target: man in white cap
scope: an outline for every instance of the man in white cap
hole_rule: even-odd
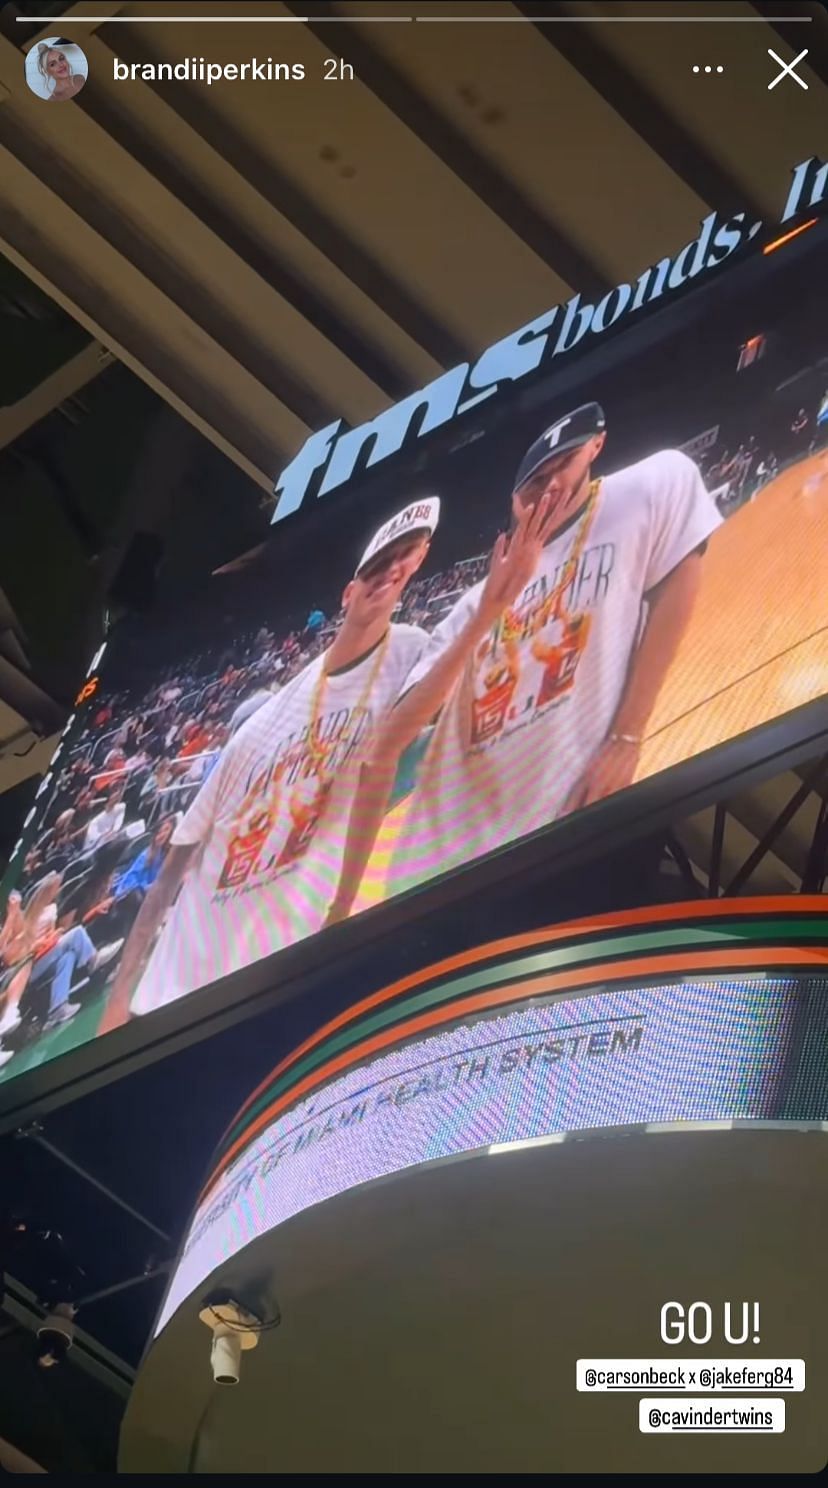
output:
[[[429,640],[425,630],[391,621],[405,588],[424,561],[439,518],[439,498],[430,497],[411,504],[376,531],[342,597],[344,617],[332,644],[239,728],[174,833],[165,866],[147,896],[130,933],[99,1032],[118,1026],[132,1013],[144,1014],[313,933],[323,925],[339,878],[347,824],[363,760],[379,722],[392,707]]]
[[[511,498],[513,533],[507,548],[498,540],[489,580],[469,590],[432,634],[428,652],[415,667],[404,695],[374,739],[354,809],[340,885],[327,919],[330,923],[349,914],[387,804],[399,756],[439,714],[398,840],[389,877],[389,892],[397,892],[487,853],[629,785],[634,780],[648,720],[695,603],[707,540],[722,521],[694,462],[678,450],[663,450],[601,479],[591,470],[605,443],[605,417],[598,403],[588,403],[557,420],[534,441],[519,464]],[[525,554],[510,566],[510,553],[519,539]],[[503,582],[491,589],[496,570],[503,569]]]

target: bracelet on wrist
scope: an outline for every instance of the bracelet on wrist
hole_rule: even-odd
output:
[[[622,743],[636,747],[640,747],[643,742],[642,736],[633,735],[614,731],[608,735],[608,742],[615,743]]]

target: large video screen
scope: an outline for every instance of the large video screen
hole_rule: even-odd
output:
[[[192,995],[201,989],[387,900],[544,830],[551,865],[568,821],[606,799],[828,694],[828,289],[811,253],[788,273],[768,272],[710,304],[701,291],[698,311],[618,334],[610,357],[598,351],[515,399],[427,444],[422,454],[312,502],[274,530],[262,550],[145,619],[119,627],[58,758],[16,861],[0,934],[0,1081]]]
[[[813,1072],[808,1057],[794,1057],[798,1041],[824,1037],[826,980],[818,977],[734,978],[631,987],[501,1009],[473,1021],[450,1026],[377,1055],[353,1050],[346,1070],[294,1102],[286,1092],[279,1113],[262,1125],[230,1165],[211,1181],[195,1212],[156,1327],[158,1333],[181,1302],[220,1265],[253,1240],[311,1206],[355,1187],[427,1163],[465,1155],[495,1152],[544,1137],[635,1126],[660,1133],[673,1124],[701,1121],[819,1121],[826,1112],[824,1081],[820,1101],[809,1087]],[[798,1008],[806,1015],[795,1035]]]

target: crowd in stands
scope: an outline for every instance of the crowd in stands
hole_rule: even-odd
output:
[[[328,618],[317,605],[310,612],[304,627],[279,638],[266,625],[247,632],[220,656],[211,651],[196,655],[168,671],[141,696],[123,690],[86,704],[86,719],[57,778],[40,830],[25,856],[17,891],[11,895],[0,930],[0,1066],[41,1032],[68,1022],[105,980],[96,974],[114,965],[142,901],[160,871],[175,825],[215,766],[226,743],[251,714],[330,645],[342,615]],[[486,554],[411,585],[395,618],[431,629],[464,591],[486,573]]]
[[[448,570],[421,580],[415,580],[408,585],[395,620],[420,626],[429,631],[444,617],[465,591],[484,578],[488,569],[489,553],[485,552],[475,557],[456,563]]]
[[[701,457],[698,461],[708,488],[714,495],[722,515],[730,515],[748,500],[778,472],[778,463],[773,452],[761,457],[756,437],[752,435],[733,449],[716,447]]]
[[[175,825],[209,775],[229,739],[256,710],[330,644],[342,617],[313,607],[303,627],[279,638],[266,625],[242,634],[220,654],[207,650],[170,669],[141,695],[126,690],[87,704],[85,723],[59,773],[38,835],[26,853],[18,890],[10,898],[0,930],[0,1066],[38,1032],[71,1019],[82,1005],[82,989],[102,986],[96,975],[116,960],[141,903],[161,869]],[[724,515],[729,515],[754,496],[783,466],[808,453],[828,435],[828,417],[821,423],[800,410],[789,427],[776,431],[780,460],[752,434],[731,450],[716,444],[697,459]],[[487,551],[409,585],[394,619],[432,630],[468,588],[485,578],[490,556]]]
[[[730,449],[718,443],[696,458],[708,488],[715,496],[722,515],[729,516],[750,500],[783,469],[819,449],[828,437],[828,393],[812,417],[803,406],[789,420],[778,423],[772,434],[773,448],[767,435],[763,447],[753,433]]]

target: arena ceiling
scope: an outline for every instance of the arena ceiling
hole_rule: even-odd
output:
[[[307,24],[271,25],[266,40],[248,25],[114,23],[113,16],[187,14],[180,4],[112,4],[99,2],[49,7],[71,33],[73,13],[101,17],[74,28],[89,57],[89,80],[71,113],[43,109],[24,83],[20,52],[55,26],[17,23],[13,5],[2,7],[0,52],[3,249],[15,266],[212,441],[269,496],[275,474],[311,431],[340,416],[355,424],[574,292],[601,293],[680,245],[707,210],[746,207],[773,214],[792,163],[814,152],[816,118],[828,116],[828,59],[812,46],[807,90],[779,90],[778,126],[756,149],[756,106],[774,71],[766,46],[801,49],[803,25],[750,27],[718,28],[716,51],[728,81],[691,79],[685,26],[648,27],[646,49],[638,26],[559,26],[533,17],[595,15],[590,4],[477,4],[482,16],[522,18],[525,24],[492,26],[342,23],[373,9],[384,16],[457,14],[452,4],[231,5],[230,12],[283,18],[311,14]],[[186,57],[238,62],[267,47],[274,59],[304,64],[304,81],[245,85],[113,80],[113,65],[174,63]],[[71,379],[76,391],[102,367],[93,349],[74,363]],[[339,56],[353,68],[354,80],[326,81],[325,59]],[[226,15],[228,6],[205,0],[197,15]],[[666,12],[699,14],[703,4],[670,4]],[[642,5],[615,4],[611,13],[642,14]],[[756,15],[762,9],[734,0],[733,13]]]

